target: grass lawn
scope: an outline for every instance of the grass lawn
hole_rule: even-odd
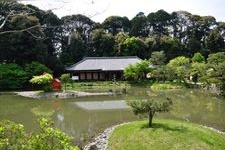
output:
[[[108,92],[110,90],[117,91],[121,91],[121,89],[125,88],[129,88],[130,86],[130,84],[125,81],[114,82],[110,81],[94,81],[90,82],[74,82],[71,84],[72,83],[67,83],[67,85],[66,89],[69,90],[82,91],[103,92]],[[65,90],[65,86],[66,85],[62,84],[63,90]]]
[[[195,124],[170,120],[154,120],[153,124],[153,128],[147,128],[148,121],[137,121],[130,124],[126,124],[119,127],[113,132],[109,139],[109,150],[225,150],[225,136],[221,134],[215,132],[211,130]]]
[[[63,83],[62,86],[63,90],[65,90],[65,86],[66,88],[66,90],[86,91],[90,91],[89,90],[97,92],[108,92],[110,89],[114,91],[120,91],[124,88],[127,89],[133,86],[136,87],[149,87],[154,83],[150,80],[147,80],[139,82],[129,81],[115,81],[117,82],[109,81],[89,81],[91,82],[85,81],[87,82],[83,81],[82,82],[76,81],[71,83],[67,83],[66,86]]]

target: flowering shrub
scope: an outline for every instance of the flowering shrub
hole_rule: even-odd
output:
[[[33,84],[35,84],[41,86],[41,87],[45,92],[53,90],[52,89],[51,83],[53,79],[53,78],[51,74],[47,73],[44,74],[39,76],[35,76],[29,81]]]

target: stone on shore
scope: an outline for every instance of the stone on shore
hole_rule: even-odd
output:
[[[17,94],[24,97],[34,98],[38,99],[45,98],[69,98],[76,97],[93,96],[107,95],[111,95],[113,94],[109,92],[101,93],[92,93],[76,91],[64,92],[48,92],[32,91],[24,91],[22,92],[16,92],[16,94]]]

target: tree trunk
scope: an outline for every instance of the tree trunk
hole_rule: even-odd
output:
[[[163,73],[163,82],[164,84],[166,80],[166,76],[164,71]]]
[[[67,90],[67,86],[66,82],[64,83],[65,91]]]
[[[152,126],[152,121],[154,114],[150,109],[148,116],[149,114],[149,128],[153,127]]]

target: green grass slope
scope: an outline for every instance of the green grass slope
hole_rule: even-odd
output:
[[[109,150],[225,150],[225,136],[209,129],[203,127],[195,124],[177,121],[171,120],[155,120],[153,123],[153,128],[147,128],[147,121],[140,121],[134,122],[120,126],[113,132],[109,139]]]

